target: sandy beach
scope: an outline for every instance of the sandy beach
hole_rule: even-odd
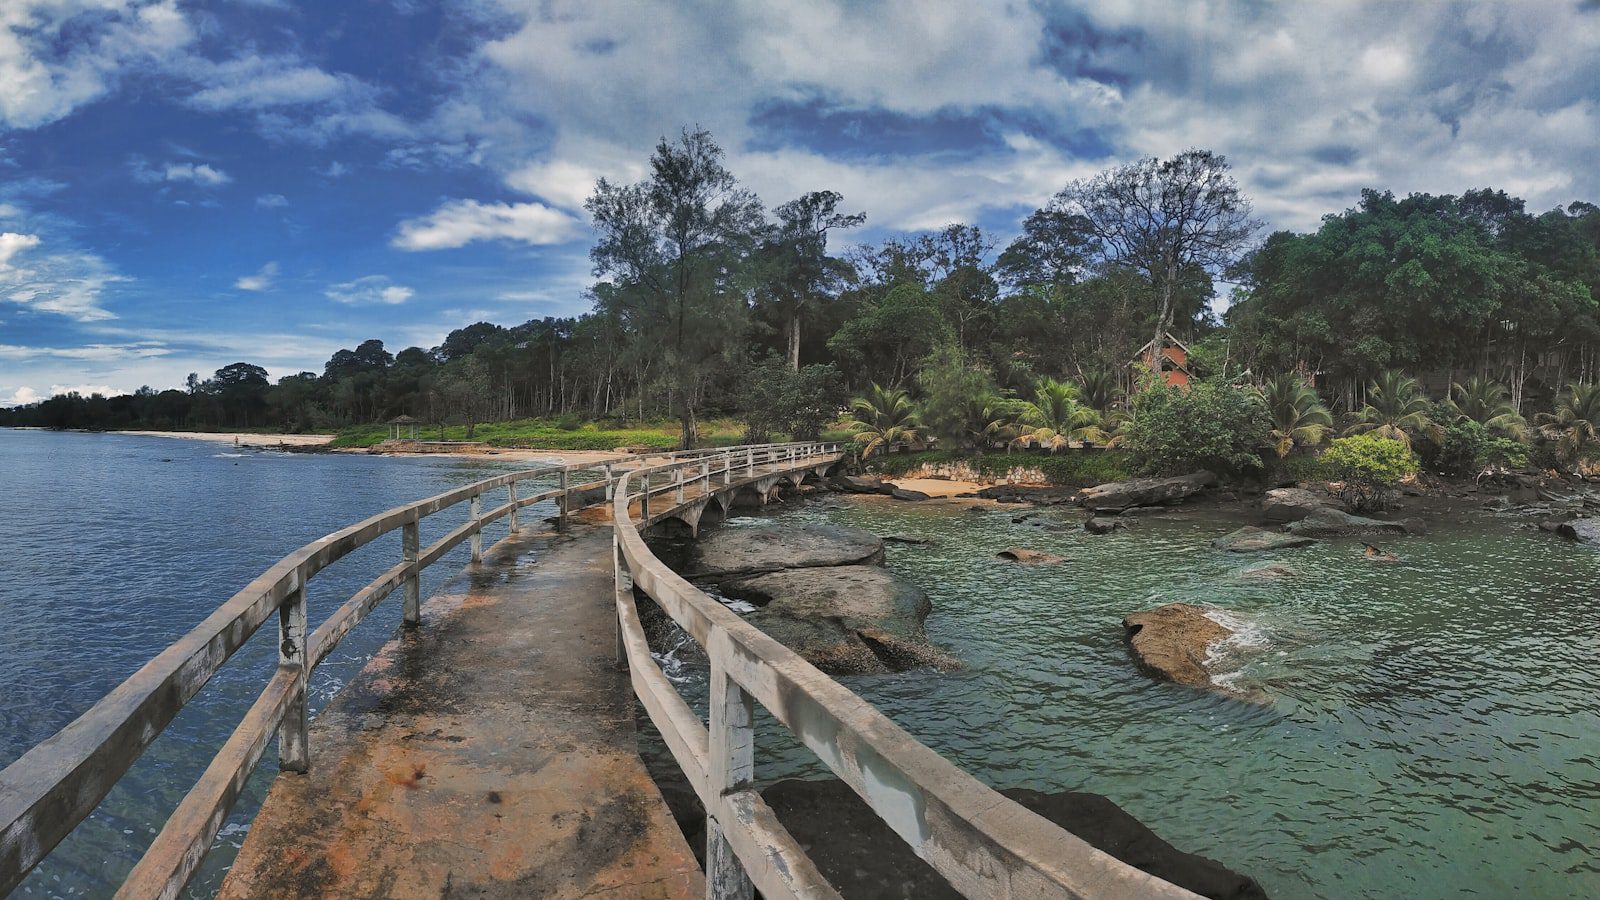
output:
[[[118,431],[117,434],[195,440],[256,448],[275,448],[283,446],[312,447],[326,445],[335,436],[330,434],[273,434],[205,432],[139,431]]]
[[[971,482],[939,479],[913,478],[884,479],[885,481],[903,489],[923,492],[933,498],[952,498],[958,495],[977,491],[989,485]]]

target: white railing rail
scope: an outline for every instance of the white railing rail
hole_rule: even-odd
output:
[[[816,443],[764,449],[736,448],[693,461],[675,461],[622,474],[612,499],[619,660],[627,665],[636,695],[707,812],[707,891],[712,898],[749,898],[756,888],[768,899],[839,897],[763,800],[755,786],[754,715],[758,703],[849,786],[918,854],[965,896],[983,898],[1192,898],[1196,895],[1117,860],[983,784],[913,738],[867,702],[676,574],[649,551],[639,531],[723,491],[738,490],[809,468],[824,469],[841,458],[839,445]],[[647,595],[704,649],[710,663],[709,721],[701,721],[653,659],[635,606],[635,588]]]

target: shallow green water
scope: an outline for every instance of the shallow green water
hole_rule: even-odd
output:
[[[993,786],[1095,791],[1113,798],[1179,847],[1211,856],[1258,878],[1274,897],[1600,897],[1600,554],[1486,514],[1385,544],[1405,559],[1399,567],[1367,563],[1359,540],[1328,542],[1309,549],[1240,556],[1212,552],[1207,542],[1240,524],[1194,516],[1142,520],[1134,530],[1100,537],[1012,523],[1023,507],[971,513],[959,505],[909,504],[868,499],[829,508],[815,504],[765,520],[734,520],[730,526],[823,521],[938,538],[931,549],[890,545],[888,565],[926,588],[935,603],[929,633],[970,665],[968,672],[849,678],[847,683],[920,739]],[[1264,688],[1272,702],[1262,707],[1151,680],[1133,668],[1122,640],[1121,616],[1175,600],[1237,610],[1248,638],[1218,662],[1243,688]],[[815,759],[769,727],[761,738],[757,772],[764,778],[824,774]],[[994,552],[1018,544],[1067,556],[1061,566],[1027,567],[995,560]],[[1285,563],[1299,574],[1289,579],[1241,578],[1241,571],[1269,562]]]

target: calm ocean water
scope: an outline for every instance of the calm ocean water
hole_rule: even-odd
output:
[[[505,471],[533,467],[529,463],[242,451],[227,445],[181,439],[0,429],[0,754],[1,767],[60,729],[283,555],[328,532],[390,507]],[[15,896],[109,896],[258,694],[275,663],[274,628],[269,622],[203,689],[101,805],[27,880]],[[309,597],[312,626],[400,556],[398,531],[352,554],[312,580]],[[399,622],[399,596],[390,598],[314,672],[311,693],[319,708],[392,633]],[[270,751],[190,892],[199,897],[213,893],[275,771],[275,751]],[[465,504],[423,522],[424,544],[465,520]],[[425,573],[425,592],[434,588],[466,562],[465,545]]]

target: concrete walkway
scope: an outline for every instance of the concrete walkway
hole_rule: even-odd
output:
[[[565,536],[520,534],[499,543],[423,605],[423,626],[391,640],[315,720],[311,728],[312,770],[308,775],[281,774],[276,780],[220,893],[224,897],[455,897],[655,898],[704,897],[703,875],[636,751],[632,689],[615,664],[610,528],[576,523]]]

